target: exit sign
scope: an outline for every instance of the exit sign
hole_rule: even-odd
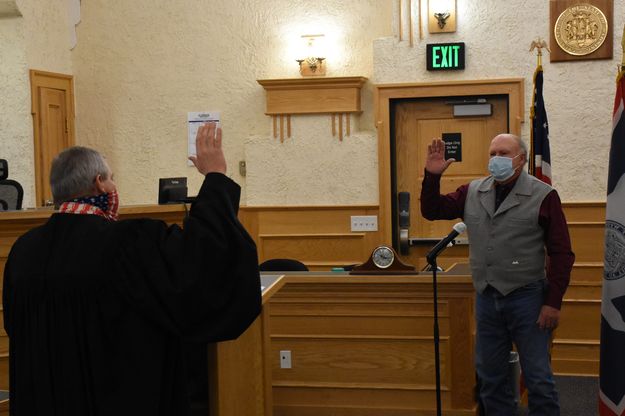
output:
[[[463,41],[458,43],[427,44],[427,70],[431,71],[450,70],[461,70],[465,68],[465,45]]]

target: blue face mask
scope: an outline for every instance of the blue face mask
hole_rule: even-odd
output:
[[[502,182],[508,180],[514,175],[515,171],[513,167],[513,160],[520,155],[518,155],[513,158],[506,157],[500,156],[494,156],[490,158],[488,166],[489,171],[496,181]]]

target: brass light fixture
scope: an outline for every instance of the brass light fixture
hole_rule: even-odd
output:
[[[300,71],[301,76],[324,76],[326,72],[325,58],[323,52],[323,46],[324,34],[315,34],[313,35],[302,35],[303,43],[303,49],[302,54],[305,54],[305,58],[295,60],[299,63]]]
[[[428,0],[428,29],[429,33],[447,33],[456,31],[456,0]]]

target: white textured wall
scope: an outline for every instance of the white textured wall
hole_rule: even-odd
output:
[[[78,47],[69,52],[66,1],[18,0],[24,18],[0,19],[0,78],[0,103],[5,110],[0,117],[2,152],[9,156],[14,177],[26,186],[26,206],[34,201],[32,131],[27,68],[75,74],[77,115],[77,142],[102,149],[108,156],[120,186],[124,203],[154,203],[157,177],[189,176],[191,193],[196,192],[201,179],[186,163],[186,111],[221,110],[231,176],[247,190],[244,200],[248,205],[377,203],[377,166],[376,133],[373,128],[371,82],[363,89],[363,115],[352,118],[353,135],[340,142],[331,136],[329,116],[293,117],[293,137],[282,143],[272,138],[271,119],[263,114],[266,95],[255,79],[298,77],[293,44],[303,33],[326,33],[329,76],[367,75],[374,83],[423,82],[457,79],[524,77],[526,81],[526,117],[530,102],[535,56],[526,51],[536,35],[548,38],[549,2],[542,0],[476,1],[458,0],[458,32],[430,36],[424,23],[424,38],[421,42],[415,29],[415,47],[397,40],[397,2],[385,0],[273,0],[97,1],[82,1],[82,22],[78,27]],[[545,56],[545,97],[550,120],[554,181],[564,200],[604,200],[615,69],[621,57],[620,36],[625,18],[625,0],[614,0],[615,59],[551,64]],[[466,71],[434,74],[425,71],[425,43],[462,40],[468,44]],[[237,163],[247,159],[248,178],[239,177]],[[529,123],[523,124],[523,136],[527,140]]]
[[[529,142],[529,108],[531,104],[532,80],[536,62],[535,52],[528,52],[531,42],[538,36],[549,40],[549,2],[544,0],[508,0],[504,3],[500,0],[458,0],[457,33],[429,35],[424,21],[424,39],[411,49],[406,42],[398,42],[393,37],[374,41],[374,83],[426,82],[463,79],[483,79],[517,77],[525,78],[525,122],[522,127],[522,137]],[[549,122],[552,168],[554,183],[564,201],[605,201],[607,171],[616,70],[622,56],[621,39],[625,22],[625,0],[614,0],[614,59],[550,63],[547,51],[543,57],[544,79],[544,94]],[[462,41],[466,43],[466,70],[432,73],[426,71],[425,55],[427,43],[451,42]],[[397,32],[397,18],[393,30]]]
[[[32,172],[33,149],[32,142],[32,119],[30,115],[30,96],[28,86],[29,82],[27,64],[23,20],[20,16],[0,19],[0,132],[0,158],[5,159],[9,162],[9,177],[21,183],[25,191],[24,205],[28,205],[34,192],[34,176]]]
[[[9,163],[10,177],[21,183],[25,193],[23,203],[25,207],[34,206],[35,200],[34,169],[34,153],[30,93],[29,69],[34,69],[71,74],[71,57],[68,44],[67,17],[64,1],[21,0],[16,3],[23,17],[0,18],[0,110],[0,158],[7,159]]]
[[[391,8],[387,0],[323,0],[314,2],[298,0],[247,0],[149,1],[114,0],[105,2],[83,1],[73,64],[76,76],[77,136],[80,143],[99,148],[106,153],[114,170],[124,203],[155,203],[157,178],[169,176],[189,176],[189,193],[196,192],[202,178],[186,164],[186,115],[188,111],[220,110],[230,175],[247,190],[247,204],[288,202],[293,204],[357,202],[377,202],[377,190],[370,187],[373,177],[377,182],[377,172],[373,167],[374,133],[341,143],[331,139],[329,116],[324,122],[327,128],[308,130],[308,119],[293,117],[293,140],[282,145],[271,137],[271,119],[264,115],[265,94],[257,79],[299,77],[293,43],[306,33],[325,33],[328,46],[328,76],[372,75],[372,39],[391,34]],[[312,153],[355,156],[355,166],[368,168],[359,175],[350,175],[341,158],[327,158],[335,164],[328,169],[316,170],[321,161],[308,157]],[[343,172],[341,178],[368,196],[328,198],[328,186],[336,177],[336,172]],[[275,186],[267,196],[266,180],[285,171],[294,172],[285,186]],[[361,117],[366,129],[373,130],[371,119],[372,98],[370,85],[364,93],[367,112]],[[247,156],[248,160],[248,178],[239,176],[237,164]],[[274,159],[273,165],[257,162]],[[318,171],[314,178],[307,172]]]
[[[345,204],[378,204],[377,137],[375,131],[356,132],[339,140],[338,133],[334,138],[331,134],[331,118],[325,115],[298,116],[290,139],[285,138],[284,142],[267,136],[250,137],[245,143],[247,167],[250,173],[247,178],[248,205],[291,205],[314,204],[326,205]]]

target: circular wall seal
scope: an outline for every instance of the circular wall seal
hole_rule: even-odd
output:
[[[625,277],[625,226],[615,221],[610,220],[606,220],[606,227],[605,240],[606,242],[605,253],[604,279],[608,280],[614,280]]]
[[[556,22],[554,29],[555,38],[560,48],[569,54],[578,56],[587,55],[598,49],[604,42],[607,36],[608,30],[608,23],[606,18],[602,11],[593,5],[584,3],[569,7],[561,13]]]

